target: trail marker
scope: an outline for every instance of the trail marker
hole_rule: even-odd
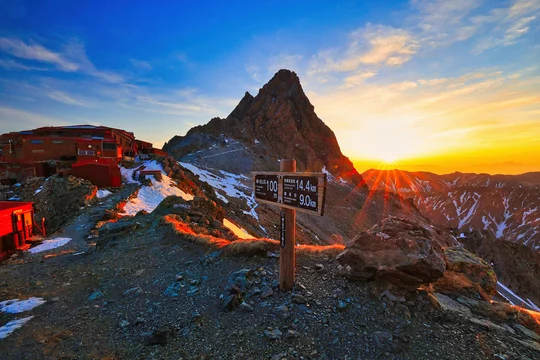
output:
[[[253,179],[255,198],[258,202],[268,203],[282,208],[280,215],[280,274],[279,279],[280,289],[286,291],[291,290],[295,281],[295,255],[296,211],[304,212],[323,216],[327,179],[325,173],[302,173],[296,172],[296,160],[280,160],[280,172],[253,172]]]

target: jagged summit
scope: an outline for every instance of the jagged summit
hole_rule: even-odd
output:
[[[254,98],[248,91],[226,119],[215,118],[205,125],[192,128],[184,137],[176,136],[163,147],[175,156],[182,156],[191,152],[206,148],[211,140],[224,136],[238,141],[247,147],[260,159],[277,166],[275,160],[282,158],[293,158],[297,160],[298,171],[320,171],[323,167],[333,174],[357,184],[362,182],[362,178],[349,159],[342,154],[334,133],[316,114],[313,106],[305,94],[296,73],[288,70],[279,70],[270,81],[261,88]],[[257,160],[252,165],[257,167]]]

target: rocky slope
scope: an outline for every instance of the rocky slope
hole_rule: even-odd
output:
[[[122,218],[105,224],[89,222],[69,244],[77,253],[60,248],[45,253],[20,255],[0,266],[0,275],[6,280],[0,289],[0,299],[44,298],[45,304],[20,314],[0,312],[0,324],[25,316],[31,319],[1,342],[3,359],[70,359],[280,359],[513,359],[530,360],[540,356],[540,338],[535,320],[528,315],[504,304],[483,301],[473,295],[443,294],[429,290],[401,289],[398,282],[393,286],[378,281],[356,282],[348,280],[332,252],[320,249],[309,254],[299,253],[297,284],[292,292],[280,292],[277,286],[278,262],[274,253],[247,256],[241,253],[234,256],[219,248],[219,243],[195,244],[193,238],[172,231],[162,215],[166,213],[167,203],[154,213]],[[403,261],[414,258],[420,272],[423,253],[416,247],[398,246],[401,241],[423,244],[438,254],[436,267],[449,267],[450,259],[441,260],[442,254],[429,230],[416,223],[394,219],[371,228],[370,233],[377,238],[389,240],[386,249],[404,253]],[[82,212],[95,215],[107,209],[90,206]],[[414,270],[406,264],[389,264],[408,273]],[[420,281],[431,281],[442,275],[440,271],[431,278]],[[84,240],[97,231],[97,239]],[[364,236],[357,241],[371,241]]]
[[[261,88],[255,98],[247,92],[240,102],[226,119],[214,118],[208,124],[191,129],[185,136],[175,136],[164,146],[164,150],[178,157],[204,149],[213,145],[217,142],[233,139],[250,148],[254,156],[254,164],[251,169],[279,170],[276,160],[283,158],[296,158],[298,171],[320,171],[324,167],[332,174],[346,180],[350,180],[356,184],[362,183],[362,179],[348,158],[343,155],[333,132],[316,114],[313,106],[303,91],[298,76],[289,70],[280,70],[268,83]]]

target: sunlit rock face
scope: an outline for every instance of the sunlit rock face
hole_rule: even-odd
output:
[[[383,280],[405,288],[414,288],[422,284],[434,282],[443,275],[446,267],[442,250],[432,233],[420,224],[413,221],[394,217],[389,217],[367,231],[361,232],[353,241],[338,257],[339,262],[346,266],[349,278],[357,280]]]
[[[163,148],[177,157],[204,148],[216,140],[230,138],[240,142],[256,155],[253,168],[258,160],[271,159],[275,169],[267,170],[278,170],[277,159],[288,158],[296,159],[298,171],[320,171],[324,167],[332,174],[356,184],[362,183],[362,177],[356,170],[349,159],[342,154],[334,133],[316,114],[312,105],[303,90],[297,75],[289,70],[280,70],[274,76],[254,97],[247,92],[235,109],[226,119],[214,118],[208,124],[191,129],[184,137],[175,136]]]

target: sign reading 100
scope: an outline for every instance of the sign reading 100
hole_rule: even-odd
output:
[[[278,202],[278,185],[279,181],[277,175],[256,175],[255,180],[255,194],[256,198],[274,202]]]

